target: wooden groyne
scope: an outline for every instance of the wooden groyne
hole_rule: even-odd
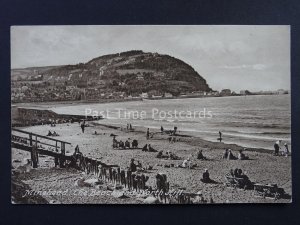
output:
[[[179,195],[173,196],[171,195],[167,196],[166,194],[169,190],[169,184],[165,175],[157,174],[156,177],[156,187],[151,187],[146,184],[149,178],[144,172],[144,170],[139,170],[133,172],[129,169],[121,169],[119,165],[107,164],[102,162],[98,159],[85,156],[76,147],[74,153],[70,155],[66,155],[66,145],[71,145],[71,143],[54,138],[14,128],[12,128],[11,147],[14,148],[25,151],[30,152],[31,156],[31,164],[33,168],[37,168],[39,164],[39,155],[46,155],[54,158],[55,166],[59,166],[60,168],[71,167],[84,172],[87,174],[92,174],[99,178],[105,182],[124,187],[131,191],[135,191],[138,192],[148,190],[146,191],[151,191],[152,195],[158,198],[161,203],[166,203],[170,203],[171,199],[175,203],[185,204],[186,203],[191,203],[191,193],[182,193]]]

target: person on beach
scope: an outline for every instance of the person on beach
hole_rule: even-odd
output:
[[[190,168],[191,164],[190,159],[188,158],[185,160],[184,160],[181,166],[183,168]]]
[[[277,156],[279,155],[280,148],[281,140],[279,140],[275,142],[274,147],[274,155]]]
[[[286,143],[284,143],[284,154],[287,158],[289,154],[288,144]]]
[[[163,151],[161,149],[161,152],[160,150],[156,156],[156,158],[162,158],[163,156]]]
[[[202,173],[202,177],[201,181],[205,183],[207,183],[211,181],[210,176],[208,170],[209,169],[205,169],[203,175]]]
[[[148,144],[145,144],[142,149],[142,151],[148,151]]]
[[[133,158],[132,157],[130,164],[130,166],[129,167],[131,172],[136,172],[137,168],[137,165],[135,163]]]
[[[163,134],[164,130],[163,126],[161,126],[161,134]]]
[[[76,145],[74,155],[78,155],[76,154],[80,153],[79,147],[80,146]]]
[[[147,128],[146,137],[147,141],[148,140],[150,136],[150,132],[149,128]]]
[[[236,168],[233,173],[234,178],[235,177],[239,177],[239,170],[240,169]]]
[[[52,136],[52,134],[50,130],[49,129],[47,136]]]
[[[199,150],[197,154],[197,159],[204,160],[206,160],[206,157],[203,156],[202,150]]]
[[[152,147],[149,143],[148,146],[148,151],[151,152],[156,152],[158,151],[153,148]]]
[[[243,151],[244,150],[239,150],[238,157],[239,160],[247,160],[250,158],[244,154]]]
[[[236,156],[234,156],[231,150],[232,149],[228,149],[228,158],[226,159],[230,160],[234,160],[237,159]]]
[[[234,177],[234,170],[232,169],[230,169],[229,175],[233,177]]]
[[[139,161],[137,161],[137,168],[138,166],[141,170],[143,168],[142,165],[143,164]]]
[[[129,129],[132,130],[133,130],[132,125],[133,124],[129,124]]]
[[[138,142],[135,138],[132,142],[132,148],[138,148]]]
[[[81,126],[82,132],[83,133],[84,133],[85,127],[85,121],[83,119],[83,121],[80,126]]]
[[[175,135],[177,131],[177,127],[175,126],[173,131],[173,135]]]
[[[225,149],[225,150],[222,157],[223,159],[227,159],[228,157],[228,149]]]
[[[120,149],[124,149],[125,148],[124,143],[121,139],[119,142],[119,147]]]
[[[221,143],[222,139],[222,133],[223,132],[219,131],[219,140]]]
[[[130,144],[129,140],[126,140],[125,143],[125,148],[130,148]]]
[[[118,141],[116,140],[116,136],[113,136],[113,145],[112,143],[113,148],[117,148],[118,146]]]

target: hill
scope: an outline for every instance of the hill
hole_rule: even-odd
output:
[[[148,53],[138,50],[131,51],[101,56],[93,59],[86,63],[81,63],[74,65],[69,65],[49,67],[40,67],[21,69],[12,69],[12,82],[19,83],[37,85],[41,85],[45,88],[51,87],[72,86],[77,88],[96,89],[103,93],[122,92],[126,95],[138,95],[143,92],[147,92],[151,95],[161,95],[167,92],[175,96],[184,93],[196,91],[200,91],[207,92],[211,90],[205,79],[198,74],[191,66],[181,60],[168,55],[164,55],[156,53]]]

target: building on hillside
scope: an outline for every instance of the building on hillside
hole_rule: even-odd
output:
[[[165,92],[164,95],[165,98],[170,98],[174,96],[171,94],[171,93]]]
[[[218,96],[219,95],[219,91],[210,91],[212,92],[208,92],[208,95],[214,96]]]
[[[240,95],[250,95],[252,93],[250,91],[246,90],[241,90],[240,93]]]
[[[231,90],[229,89],[223,89],[220,93],[221,96],[230,96],[231,94]]]
[[[76,86],[66,86],[66,90],[68,91],[71,90],[76,89]]]
[[[144,75],[140,73],[138,73],[136,77],[138,80],[144,80]]]
[[[143,93],[139,96],[142,98],[149,98],[148,93]]]
[[[279,95],[285,94],[289,94],[287,93],[289,92],[283,89],[278,89],[277,92]]]

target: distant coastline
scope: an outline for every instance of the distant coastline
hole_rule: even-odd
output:
[[[285,93],[287,94],[255,94],[243,95],[239,94],[231,95],[226,95],[222,96],[218,95],[214,96],[215,95],[209,95],[203,96],[205,95],[197,96],[189,96],[185,95],[181,96],[165,97],[144,98],[138,97],[140,98],[124,99],[101,99],[81,100],[72,101],[74,100],[59,101],[55,100],[56,101],[38,102],[17,102],[15,103],[11,102],[11,106],[18,107],[18,106],[27,107],[34,107],[49,108],[54,106],[52,105],[65,105],[65,106],[78,104],[82,105],[91,104],[101,104],[124,102],[151,100],[151,101],[156,100],[178,99],[193,98],[209,98],[236,97],[257,96],[263,96],[270,95],[274,96],[279,95],[289,95],[289,93]]]

